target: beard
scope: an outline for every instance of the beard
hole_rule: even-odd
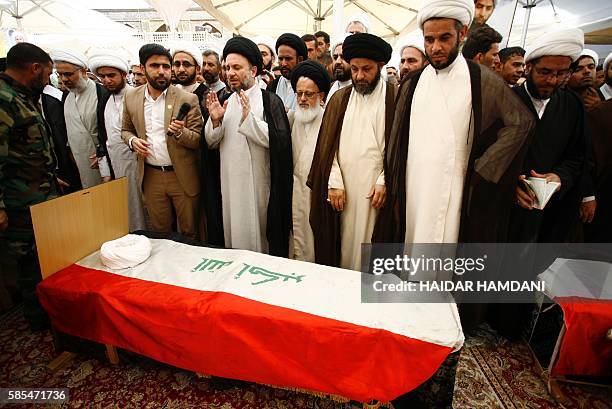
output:
[[[263,66],[264,70],[271,71],[272,71],[272,60],[269,60],[271,61],[267,64]]]
[[[351,74],[350,70],[345,70],[343,66],[339,64],[335,66],[334,65],[333,75],[334,79],[338,81],[343,82],[349,80],[351,76]]]
[[[70,88],[67,87],[70,91],[75,93],[79,93],[83,91],[87,88],[87,78],[80,76],[76,83],[75,83],[74,87]]]
[[[556,87],[553,88],[551,92],[540,93],[534,82],[532,77],[532,73],[531,73],[527,76],[526,81],[527,89],[532,96],[537,99],[549,99],[555,91]]]
[[[45,87],[44,80],[44,76],[42,72],[39,75],[33,79],[30,85],[30,89],[34,94],[38,95],[42,94],[43,91]]]
[[[459,54],[459,48],[460,42],[458,38],[455,46],[450,51],[448,55],[447,61],[443,63],[434,63],[428,54],[426,52],[426,57],[429,62],[435,69],[440,70],[446,68],[452,64],[455,61]]]
[[[176,80],[177,84],[179,84],[183,86],[187,86],[190,85],[194,83],[196,78],[196,72],[194,71],[192,75],[189,75],[181,79],[181,77],[177,75]]]
[[[318,101],[314,107],[304,108],[298,105],[298,109],[295,112],[295,121],[302,124],[307,124],[312,122],[324,111]]]
[[[155,89],[159,91],[163,91],[168,88],[171,83],[166,77],[162,77],[152,78],[145,70],[145,75],[147,79],[147,83],[149,84]]]
[[[381,78],[381,74],[379,70],[372,82],[362,81],[356,82],[353,78],[352,82],[354,89],[359,93],[363,95],[367,95],[372,93],[378,84]]]
[[[230,87],[233,92],[239,93],[241,90],[246,91],[252,87],[254,82],[254,78],[248,78],[244,80],[243,80],[238,87],[235,87],[229,80],[228,82]]]
[[[219,74],[215,74],[217,75],[208,72],[204,72],[202,75],[204,79],[207,84],[211,84],[216,83],[219,79]]]

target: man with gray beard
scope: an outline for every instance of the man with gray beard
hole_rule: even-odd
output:
[[[343,44],[344,59],[349,62],[352,74],[352,85],[337,92],[328,101],[307,184],[312,190],[311,214],[310,218],[315,240],[315,259],[317,263],[350,269],[359,270],[361,263],[361,243],[370,243],[376,215],[385,202],[386,196],[385,175],[383,167],[384,154],[394,110],[395,87],[381,80],[381,69],[391,59],[392,47],[381,38],[368,33],[359,33],[347,37]]]
[[[62,79],[65,86],[70,91],[64,102],[64,113],[68,138],[68,142],[77,166],[83,188],[89,188],[112,179],[112,170],[106,149],[106,133],[104,121],[104,110],[110,94],[103,86],[94,82],[87,77],[88,62],[86,57],[77,51],[69,50],[56,50],[51,54],[58,76]]]
[[[297,65],[291,75],[291,84],[297,96],[298,107],[294,114],[289,118],[292,123],[293,183],[292,212],[293,230],[293,258],[304,261],[314,262],[314,237],[309,223],[310,207],[310,189],[305,185],[311,165],[324,112],[322,106],[330,86],[330,78],[325,68],[316,61],[308,60]]]

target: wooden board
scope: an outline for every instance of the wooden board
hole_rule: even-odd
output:
[[[33,224],[39,260],[43,279],[68,266],[99,249],[104,242],[122,237],[129,232],[128,219],[127,178],[122,178],[35,205],[30,208]]]

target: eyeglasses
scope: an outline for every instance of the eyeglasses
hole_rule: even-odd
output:
[[[570,69],[558,71],[555,72],[545,68],[535,68],[535,71],[539,76],[547,78],[553,78],[560,79],[566,77],[569,73],[570,75]]]
[[[313,97],[319,93],[316,92],[297,92],[296,94],[298,99],[302,97],[302,96],[306,96],[309,99],[313,98]]]
[[[191,62],[183,61],[175,61],[173,64],[175,68],[178,68],[182,66],[187,69],[194,67],[195,67],[195,65],[190,63]]]
[[[58,70],[57,75],[60,77],[70,77],[76,73],[76,72],[81,70],[81,68],[77,68],[76,70],[69,72],[59,72]]]

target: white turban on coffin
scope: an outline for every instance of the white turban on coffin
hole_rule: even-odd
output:
[[[193,43],[187,42],[176,42],[171,48],[171,54],[174,59],[175,53],[182,52],[191,55],[194,59],[196,64],[201,68],[203,64],[203,56],[198,46]]]
[[[526,63],[532,60],[545,56],[569,56],[575,62],[582,54],[584,46],[584,34],[580,29],[574,28],[565,28],[548,32],[535,39],[526,50],[525,59]]]
[[[469,26],[472,22],[475,12],[474,0],[425,0],[421,8],[418,13],[417,22],[420,28],[423,29],[423,24],[428,20],[432,18],[446,18],[455,19],[465,26]]]
[[[104,265],[112,269],[122,269],[136,266],[149,258],[152,250],[152,246],[150,240],[144,236],[132,234],[128,234],[118,239],[106,242],[101,246],[100,255],[101,260]]]
[[[88,68],[88,60],[86,56],[82,53],[78,51],[65,49],[61,50],[58,49],[51,52],[51,59],[55,62],[64,62],[69,63],[76,66],[84,68]]]
[[[585,48],[582,52],[580,56],[581,57],[587,56],[592,58],[597,66],[599,59],[599,55],[593,50]]]
[[[108,67],[115,68],[125,73],[129,73],[129,67],[127,61],[118,55],[110,51],[106,51],[97,53],[91,56],[89,60],[89,65],[92,72],[97,75],[97,70],[102,67]]]
[[[612,61],[612,52],[608,54],[608,55],[605,59],[603,65],[604,71],[607,71],[609,65]]]

